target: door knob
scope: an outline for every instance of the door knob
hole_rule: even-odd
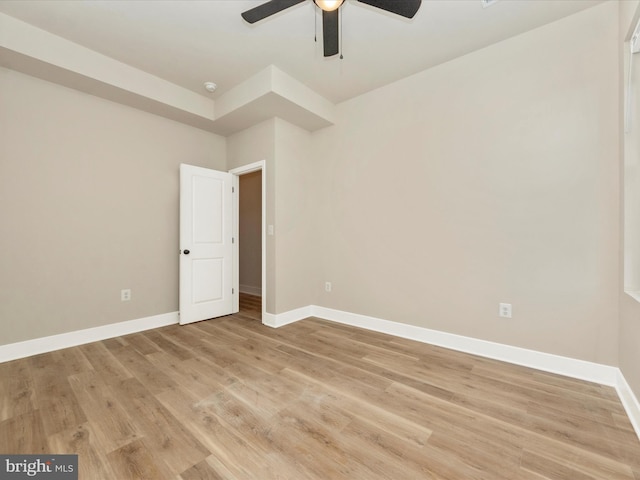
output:
[[[190,250],[186,249],[183,251],[183,254],[188,255],[190,252]]]

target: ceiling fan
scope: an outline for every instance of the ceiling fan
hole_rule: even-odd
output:
[[[323,45],[325,57],[336,55],[339,51],[339,9],[343,4],[345,0],[312,0],[322,10],[323,26]],[[307,0],[271,0],[240,14],[246,21],[252,24]],[[413,18],[421,4],[421,0],[356,0],[362,3],[408,18]]]

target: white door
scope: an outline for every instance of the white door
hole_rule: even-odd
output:
[[[189,165],[180,164],[180,289],[179,298],[180,324],[185,324],[235,313],[234,309],[237,287],[234,282],[233,195],[232,190],[234,179],[232,174]]]

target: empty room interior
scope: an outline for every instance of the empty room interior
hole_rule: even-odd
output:
[[[133,1],[0,0],[0,456],[77,455],[77,470],[68,479],[234,479],[640,480],[640,54],[640,0],[291,0]],[[12,478],[0,460],[0,478]]]

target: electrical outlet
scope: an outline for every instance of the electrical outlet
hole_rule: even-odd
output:
[[[121,292],[121,301],[123,302],[132,300],[131,299],[131,289],[122,289]]]
[[[327,292],[331,292],[332,290],[332,286],[331,282],[325,282],[325,291]]]
[[[512,318],[512,305],[507,303],[500,303],[499,306],[499,316],[501,317],[508,318]]]

